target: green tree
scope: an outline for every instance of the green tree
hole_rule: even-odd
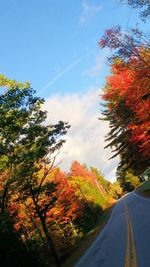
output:
[[[131,169],[129,169],[127,170],[125,165],[124,167],[118,166],[116,174],[117,176],[117,180],[123,189],[124,192],[128,192],[132,191],[137,187],[139,186],[141,182],[139,177],[135,175],[134,174],[133,170]]]
[[[52,240],[46,222],[46,213],[51,201],[42,202],[40,198],[49,199],[54,189],[53,183],[46,182],[46,178],[53,166],[56,154],[65,141],[62,137],[66,134],[67,130],[70,126],[67,123],[60,121],[56,124],[52,125],[46,125],[45,122],[47,115],[46,111],[42,111],[41,107],[44,103],[44,99],[40,98],[35,95],[35,91],[31,88],[29,83],[22,84],[8,79],[1,75],[0,78],[1,93],[0,98],[0,172],[1,176],[0,183],[0,189],[1,215],[6,211],[10,193],[17,193],[18,190],[23,201],[29,197],[32,199],[34,210],[40,221],[41,225],[47,244],[48,249],[52,252],[56,262],[57,261],[57,257]],[[39,177],[39,170],[44,169],[43,175]]]

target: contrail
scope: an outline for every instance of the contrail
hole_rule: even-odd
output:
[[[45,89],[46,89],[50,86],[62,76],[66,73],[76,65],[83,60],[84,57],[81,57],[74,61],[70,64],[63,70],[60,72],[51,80],[38,91],[41,92],[45,91]]]

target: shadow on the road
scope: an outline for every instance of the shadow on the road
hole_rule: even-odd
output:
[[[96,238],[101,232],[104,228],[108,221],[111,215],[113,207],[114,207],[115,203],[113,203],[110,207],[106,208],[99,220],[98,222],[92,230],[86,234],[82,240],[81,239],[74,249],[71,252],[69,257],[65,260],[63,262],[61,266],[64,267],[73,267],[79,260],[87,250],[92,244]]]

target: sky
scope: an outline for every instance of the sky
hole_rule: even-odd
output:
[[[110,52],[106,49],[102,50],[98,47],[98,41],[103,34],[104,30],[119,24],[125,32],[131,27],[138,23],[141,28],[147,31],[149,26],[141,21],[138,16],[138,11],[132,9],[126,5],[121,5],[118,0],[25,0],[0,0],[0,25],[1,29],[0,44],[0,73],[11,79],[15,79],[21,82],[30,81],[31,85],[36,91],[37,95],[45,98],[45,103],[44,107],[48,112],[48,123],[56,123],[60,120],[68,121],[71,127],[66,137],[66,142],[59,156],[63,170],[68,171],[72,161],[77,160],[82,163],[85,163],[88,167],[94,166],[101,170],[105,177],[111,181],[115,181],[115,171],[118,163],[118,159],[108,160],[111,155],[111,151],[107,149],[104,150],[105,143],[104,139],[109,130],[108,125],[98,119],[101,115],[100,98],[105,81],[106,76],[109,75],[109,67],[107,63],[107,58]]]

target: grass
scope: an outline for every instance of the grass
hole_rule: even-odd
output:
[[[103,229],[105,225],[106,225],[111,214],[112,209],[114,205],[113,203],[113,205],[105,210],[104,213],[101,218],[97,225],[96,225],[94,229],[93,229],[81,240],[79,242],[76,246],[72,251],[69,257],[63,262],[61,266],[64,267],[73,267],[79,260],[83,255],[86,251],[91,245]]]
[[[137,187],[136,192],[145,197],[150,198],[150,181],[145,181],[147,182],[142,183],[142,184],[138,189]]]

